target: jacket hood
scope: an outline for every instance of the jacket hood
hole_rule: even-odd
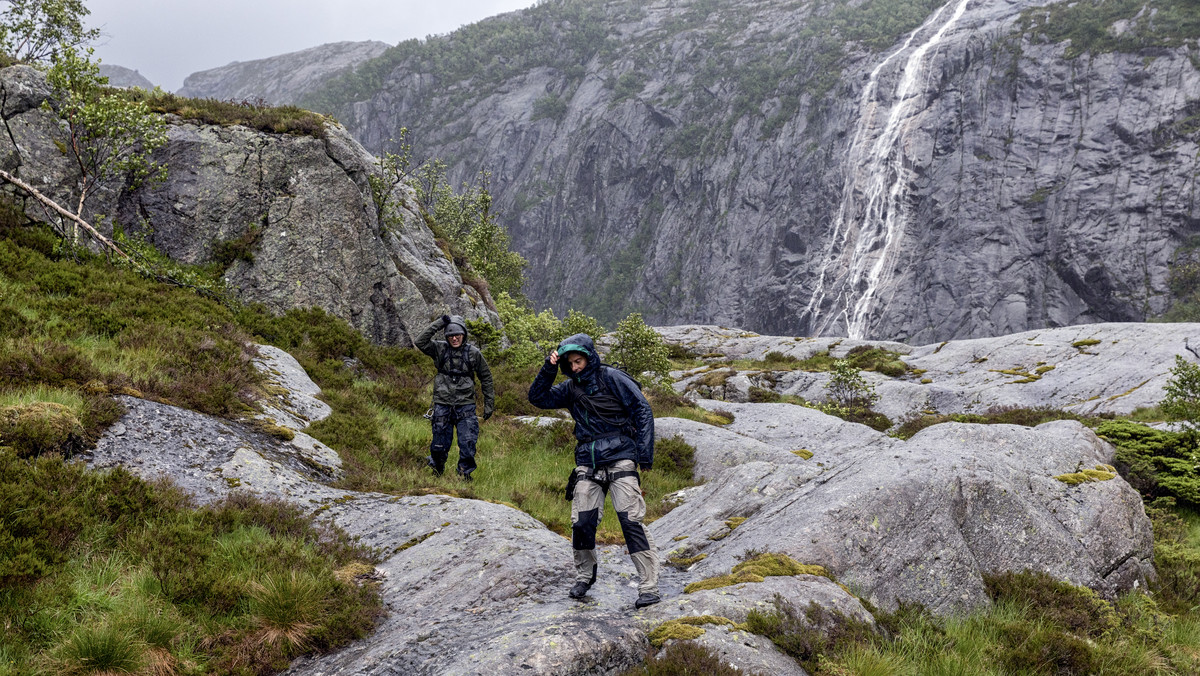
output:
[[[450,318],[450,323],[445,326],[443,331],[443,335],[446,336],[456,335],[460,334],[464,336],[464,343],[467,335],[466,323],[462,316],[452,315]]]
[[[593,339],[586,334],[580,333],[568,337],[561,341],[557,349],[557,353],[559,357],[558,364],[560,371],[565,375],[569,377],[586,380],[598,369],[601,361],[599,356],[595,349]],[[569,352],[578,352],[584,355],[588,362],[584,370],[578,374],[571,373],[567,362],[563,357]]]

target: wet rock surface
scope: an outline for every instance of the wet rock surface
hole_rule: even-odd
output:
[[[896,352],[911,370],[902,376],[891,378],[875,372],[860,373],[881,397],[876,409],[895,421],[924,412],[950,413],[983,412],[996,407],[1055,407],[1083,414],[1126,413],[1159,403],[1176,354],[1194,361],[1200,358],[1200,323],[1104,323],[1029,331],[1012,335],[911,346],[892,342],[768,336],[723,327],[690,325],[660,328],[664,338],[712,361],[711,366],[677,374],[676,390],[714,395],[714,388],[703,386],[704,377],[730,359],[760,360],[772,352],[803,360],[825,351],[833,358],[844,358],[851,349],[866,345]],[[746,402],[752,386],[817,402],[825,400],[829,373],[774,369],[765,365],[728,374],[715,393],[730,401]]]
[[[684,593],[685,585],[724,574],[759,551],[784,553],[801,563],[820,565],[880,608],[916,601],[941,614],[985,606],[982,578],[985,573],[1035,568],[1110,595],[1142,585],[1152,576],[1150,527],[1139,496],[1120,478],[1071,486],[1053,477],[1111,461],[1112,448],[1076,422],[1064,421],[1037,426],[941,424],[905,441],[792,404],[762,404],[701,400],[700,406],[733,414],[733,422],[717,426],[672,417],[657,420],[658,437],[680,436],[696,448],[696,476],[704,482],[671,497],[679,505],[649,526],[664,562],[660,604],[635,611],[636,575],[622,546],[601,547],[599,578],[582,603],[566,597],[573,578],[570,542],[523,512],[503,504],[435,495],[403,497],[348,491],[333,486],[341,466],[334,453],[300,431],[324,413],[313,384],[286,353],[263,348],[258,362],[279,394],[265,404],[265,421],[298,432],[290,443],[258,431],[255,425],[216,419],[153,402],[123,396],[127,412],[86,458],[94,468],[122,465],[147,478],[169,477],[204,502],[239,490],[287,500],[344,529],[381,553],[381,593],[389,613],[373,634],[334,654],[296,661],[291,676],[426,674],[616,674],[644,660],[651,631],[668,621],[699,616],[722,617],[695,639],[733,666],[761,673],[801,674],[805,672],[767,640],[738,627],[750,611],[773,612],[782,601],[803,612],[811,603],[870,622],[860,601],[826,577],[801,574]],[[1138,368],[1155,368],[1155,359],[1140,359]]]

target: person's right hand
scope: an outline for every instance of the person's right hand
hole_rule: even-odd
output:
[[[447,326],[450,322],[451,320],[449,315],[442,315],[441,319],[442,323],[443,326]]]
[[[552,350],[548,358],[548,360],[551,365],[556,365],[558,360],[557,350]]]

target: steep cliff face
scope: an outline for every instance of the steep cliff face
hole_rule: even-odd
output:
[[[246,128],[200,124],[169,118],[168,143],[153,156],[168,168],[166,182],[133,188],[118,181],[104,186],[88,203],[84,217],[110,234],[115,220],[129,233],[142,235],[171,257],[187,263],[223,262],[226,284],[242,301],[262,303],[275,312],[316,306],[347,320],[374,342],[408,345],[433,317],[447,312],[497,321],[489,300],[463,281],[453,261],[441,249],[416,208],[412,192],[397,186],[378,205],[368,178],[378,171],[371,156],[337,124],[327,124],[325,138],[265,133]],[[6,133],[0,135],[0,165],[62,204],[74,205],[78,198],[74,169],[66,156],[65,138],[57,116],[40,106],[52,95],[43,75],[31,68],[20,66],[0,70],[0,96]],[[34,200],[23,200],[25,211],[35,221],[52,217]]]
[[[376,41],[348,42],[326,44],[292,53],[246,62],[235,62],[219,67],[194,73],[185,78],[183,86],[177,93],[183,96],[224,100],[263,100],[272,105],[289,103],[301,93],[312,89],[328,78],[379,55],[389,47],[386,43]]]
[[[419,155],[448,159],[457,182],[488,168],[498,209],[519,251],[530,260],[530,298],[560,311],[573,306],[609,320],[638,309],[656,323],[704,322],[743,326],[757,331],[899,339],[918,343],[1088,322],[1142,320],[1163,312],[1170,302],[1167,280],[1172,252],[1200,229],[1195,180],[1200,83],[1194,22],[1175,0],[1109,4],[1106,14],[1084,3],[872,1],[856,5],[726,0],[590,3],[561,0],[464,28],[444,38],[398,46],[371,63],[378,87],[343,81],[306,95],[304,101],[333,111],[369,149],[387,149],[399,126],[409,127]],[[1088,44],[1068,32],[1086,21],[1098,22]]]

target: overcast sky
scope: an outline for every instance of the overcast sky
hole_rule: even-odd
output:
[[[292,52],[330,42],[376,40],[392,45],[407,39],[447,33],[459,27],[494,15],[534,5],[536,0],[292,0],[84,0],[91,13],[86,26],[99,28],[105,33],[95,46],[95,55],[104,63],[134,69],[153,83],[172,93],[180,88],[186,75],[237,61],[248,61]]]

